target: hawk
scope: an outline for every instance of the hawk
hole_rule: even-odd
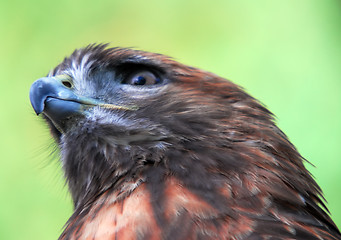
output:
[[[227,239],[231,240],[292,239],[341,239],[340,232],[330,217],[324,203],[321,189],[304,166],[304,159],[282,131],[276,126],[272,113],[237,85],[212,73],[181,64],[164,55],[123,48],[110,48],[106,45],[92,45],[76,50],[45,77],[34,82],[30,90],[30,100],[36,113],[45,119],[61,152],[61,162],[74,204],[74,212],[67,222],[59,239],[167,239],[171,240],[188,239]]]

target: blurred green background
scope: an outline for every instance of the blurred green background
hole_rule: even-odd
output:
[[[35,0],[28,1],[18,0],[1,0],[0,5],[0,100],[1,107],[0,128],[0,239],[57,239],[64,224],[72,212],[72,204],[64,183],[58,160],[58,152],[51,154],[55,149],[47,128],[39,118],[35,116],[29,102],[28,95],[30,84],[44,75],[75,49],[94,42],[111,42],[111,46],[134,47],[140,49],[167,54],[184,63],[205,69],[232,80],[242,86],[255,97],[261,100],[277,116],[279,125],[297,147],[303,156],[317,167],[307,166],[323,189],[333,218],[341,227],[341,173],[341,27],[340,0],[257,0],[186,1],[180,0],[158,1],[119,1],[61,0],[57,1]]]

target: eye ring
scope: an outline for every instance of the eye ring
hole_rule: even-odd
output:
[[[128,76],[123,83],[126,84],[137,86],[147,86],[154,85],[162,83],[162,82],[161,78],[152,72],[150,71],[145,70],[141,70],[133,73]]]

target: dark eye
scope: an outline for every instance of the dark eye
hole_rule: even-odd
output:
[[[153,85],[161,83],[161,79],[151,72],[149,71],[140,71],[129,76],[124,82],[125,84],[136,85]]]

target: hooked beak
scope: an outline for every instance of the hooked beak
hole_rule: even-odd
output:
[[[32,106],[37,115],[44,113],[52,122],[58,130],[62,129],[63,122],[71,116],[79,114],[84,114],[84,110],[97,106],[104,108],[111,109],[134,110],[134,107],[125,107],[112,104],[108,104],[96,99],[80,96],[75,93],[71,82],[69,76],[56,76],[54,77],[46,77],[36,80],[31,86],[29,95]]]

